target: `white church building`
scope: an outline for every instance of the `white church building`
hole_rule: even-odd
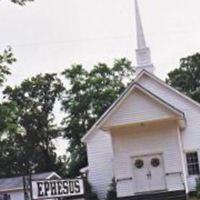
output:
[[[151,61],[150,49],[146,45],[138,7],[136,0],[136,10],[137,42],[138,47],[136,51],[137,62],[136,75],[134,80],[123,93],[84,136],[82,140],[86,145],[89,165],[88,168],[88,174],[89,180],[100,199],[104,199],[113,176],[117,184],[117,195],[119,199],[156,199],[165,200],[172,199],[181,200],[186,199],[186,194],[195,189],[196,183],[196,179],[200,173],[200,104],[171,87],[154,75],[154,67]]]

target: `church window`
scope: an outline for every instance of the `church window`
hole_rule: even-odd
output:
[[[197,152],[191,152],[186,154],[187,165],[188,171],[188,175],[199,175],[200,173],[199,165],[198,154]]]

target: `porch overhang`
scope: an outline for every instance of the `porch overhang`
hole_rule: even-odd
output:
[[[148,126],[156,126],[160,124],[168,123],[172,122],[177,123],[177,126],[182,130],[186,128],[186,121],[184,116],[182,117],[180,117],[176,116],[178,117],[173,117],[157,119],[154,120],[142,121],[131,123],[115,125],[116,126],[101,126],[101,130],[105,131],[105,132],[109,133],[113,130],[124,128],[128,128],[129,127],[134,128]]]

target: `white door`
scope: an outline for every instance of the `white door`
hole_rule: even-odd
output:
[[[165,181],[164,166],[163,159],[161,154],[156,154],[154,155],[142,156],[134,157],[133,162],[133,166],[134,173],[133,171],[134,176],[133,178],[135,183],[136,191],[137,193],[146,192],[157,191],[166,189]]]

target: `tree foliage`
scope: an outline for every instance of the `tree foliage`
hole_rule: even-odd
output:
[[[14,3],[22,6],[26,5],[27,2],[31,2],[35,0],[9,0]]]
[[[193,99],[199,102],[200,102],[200,54],[198,53],[195,54],[187,57],[180,60],[180,67],[170,72],[166,81],[169,84],[173,87],[184,93]]]
[[[10,102],[4,102],[0,104],[0,140],[3,137],[9,136],[13,136],[13,134],[20,131],[20,129],[18,125],[18,110],[15,104],[16,103]]]
[[[15,62],[16,60],[14,56],[10,47],[8,47],[2,52],[4,53],[0,54],[0,85],[1,87],[6,80],[6,77],[11,74],[9,66]]]
[[[63,109],[66,113],[66,116],[63,122],[65,127],[65,136],[69,141],[69,146],[68,150],[70,153],[70,159],[68,162],[68,176],[73,177],[79,175],[79,170],[87,165],[87,160],[85,146],[81,143],[81,139],[85,133],[89,130],[94,123],[106,110],[122,92],[133,77],[133,68],[130,63],[127,59],[115,60],[113,67],[108,67],[105,63],[100,63],[97,65],[90,71],[85,70],[82,65],[74,65],[69,69],[66,70],[62,73],[69,84],[68,88],[65,92],[65,96],[62,101]]]
[[[65,164],[65,159],[58,157],[54,151],[55,149],[52,140],[60,134],[60,130],[54,122],[53,108],[63,89],[61,82],[57,77],[56,74],[46,74],[44,75],[39,75],[23,81],[21,85],[13,88],[7,87],[4,91],[5,98],[0,105],[0,177],[6,177],[16,175],[27,174],[34,166],[34,171],[37,172],[48,171],[53,170],[64,174],[66,169]],[[16,61],[10,47],[7,47],[0,56],[0,86],[3,86],[6,80],[7,76],[11,74],[9,66]],[[13,3],[23,6],[28,2],[35,1],[33,0],[9,0]]]
[[[5,162],[10,167],[0,171],[0,175],[4,177],[4,174],[15,175],[24,173],[28,173],[34,165],[35,172],[51,171],[52,170],[57,171],[63,167],[61,161],[57,157],[54,151],[55,149],[52,140],[60,135],[60,129],[55,125],[53,111],[56,100],[59,98],[63,88],[61,81],[57,78],[56,74],[46,74],[44,75],[38,75],[22,82],[21,85],[14,88],[8,87],[3,91],[9,103],[13,103],[17,109],[17,117],[18,125],[21,131],[18,130],[14,135],[6,137],[5,139],[1,141],[0,148],[0,166]]]
[[[16,130],[17,128],[17,117],[16,119],[17,110],[14,104],[2,101],[0,104],[0,139],[3,135],[8,134],[10,134]],[[10,68],[8,67],[16,61],[16,60],[14,56],[10,47],[7,47],[0,55],[0,87],[2,88],[6,80],[8,75],[11,75]]]

